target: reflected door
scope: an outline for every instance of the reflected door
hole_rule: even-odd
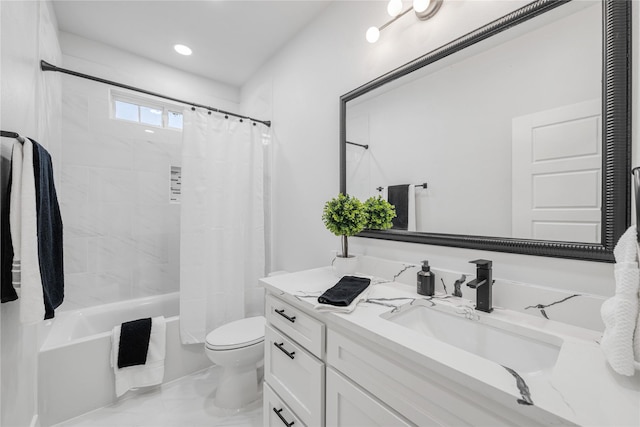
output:
[[[600,100],[593,100],[514,118],[512,122],[513,193],[512,224],[514,237],[519,238],[596,243],[600,243],[601,227],[601,106]]]

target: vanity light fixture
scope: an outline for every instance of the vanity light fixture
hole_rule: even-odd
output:
[[[441,7],[443,0],[413,0],[412,5],[402,12],[402,0],[390,0],[387,6],[387,11],[392,18],[391,20],[379,27],[371,26],[366,33],[366,38],[369,43],[375,43],[379,38],[381,29],[382,30],[401,17],[412,10],[419,19],[424,21],[429,19],[435,15]]]
[[[180,44],[176,44],[175,46],[174,44],[174,50],[178,53],[182,55],[188,56],[192,54],[192,50],[188,46]]]

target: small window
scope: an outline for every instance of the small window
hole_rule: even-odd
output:
[[[150,107],[141,106],[139,107],[140,113],[140,122],[143,123],[156,126],[162,126],[162,113],[163,113],[162,109],[148,108]]]
[[[168,127],[178,129],[182,129],[183,127],[183,115],[180,113],[172,111],[168,111]]]
[[[113,117],[116,119],[129,121],[151,126],[181,130],[183,127],[183,117],[182,113],[175,111],[175,106],[158,104],[154,105],[146,99],[137,99],[129,95],[123,95],[116,93],[112,93],[113,106],[114,112]]]
[[[139,121],[139,111],[137,105],[121,101],[115,101],[115,117],[119,119],[137,122]]]

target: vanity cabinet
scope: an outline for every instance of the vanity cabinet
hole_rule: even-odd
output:
[[[295,419],[300,421],[293,425],[324,426],[325,370],[325,365],[322,360],[325,340],[325,327],[323,323],[300,310],[268,294],[266,301],[266,313],[267,324],[265,332],[265,392],[263,406],[264,426],[276,426],[289,425]]]
[[[340,427],[366,426],[371,427],[408,426],[412,425],[374,397],[331,368],[327,368],[326,383],[326,425]]]
[[[446,378],[432,370],[427,370],[397,356],[382,354],[372,347],[372,343],[363,344],[357,341],[357,337],[351,337],[330,329],[327,333],[327,364],[343,374],[364,390],[404,417],[411,423],[420,426],[478,425],[489,426],[538,425],[538,423],[504,407],[497,405],[490,400]],[[329,385],[327,385],[327,412],[329,409]],[[389,425],[404,425],[399,422]]]
[[[560,419],[543,415],[534,407],[506,406],[497,402],[483,392],[446,376],[436,368],[425,368],[405,359],[401,353],[382,350],[376,343],[341,327],[340,319],[310,310],[304,310],[269,293],[266,299],[264,417],[264,426],[339,426],[350,427],[356,425],[379,426],[413,426],[489,425],[497,426],[564,424]]]

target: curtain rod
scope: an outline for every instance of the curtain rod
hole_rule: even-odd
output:
[[[153,96],[196,107],[202,108],[207,110],[237,117],[266,125],[267,127],[271,127],[271,121],[258,120],[248,116],[244,116],[212,107],[163,95],[150,91],[132,86],[93,76],[55,66],[43,60],[40,61],[42,71],[54,71],[98,82],[115,86]]]

